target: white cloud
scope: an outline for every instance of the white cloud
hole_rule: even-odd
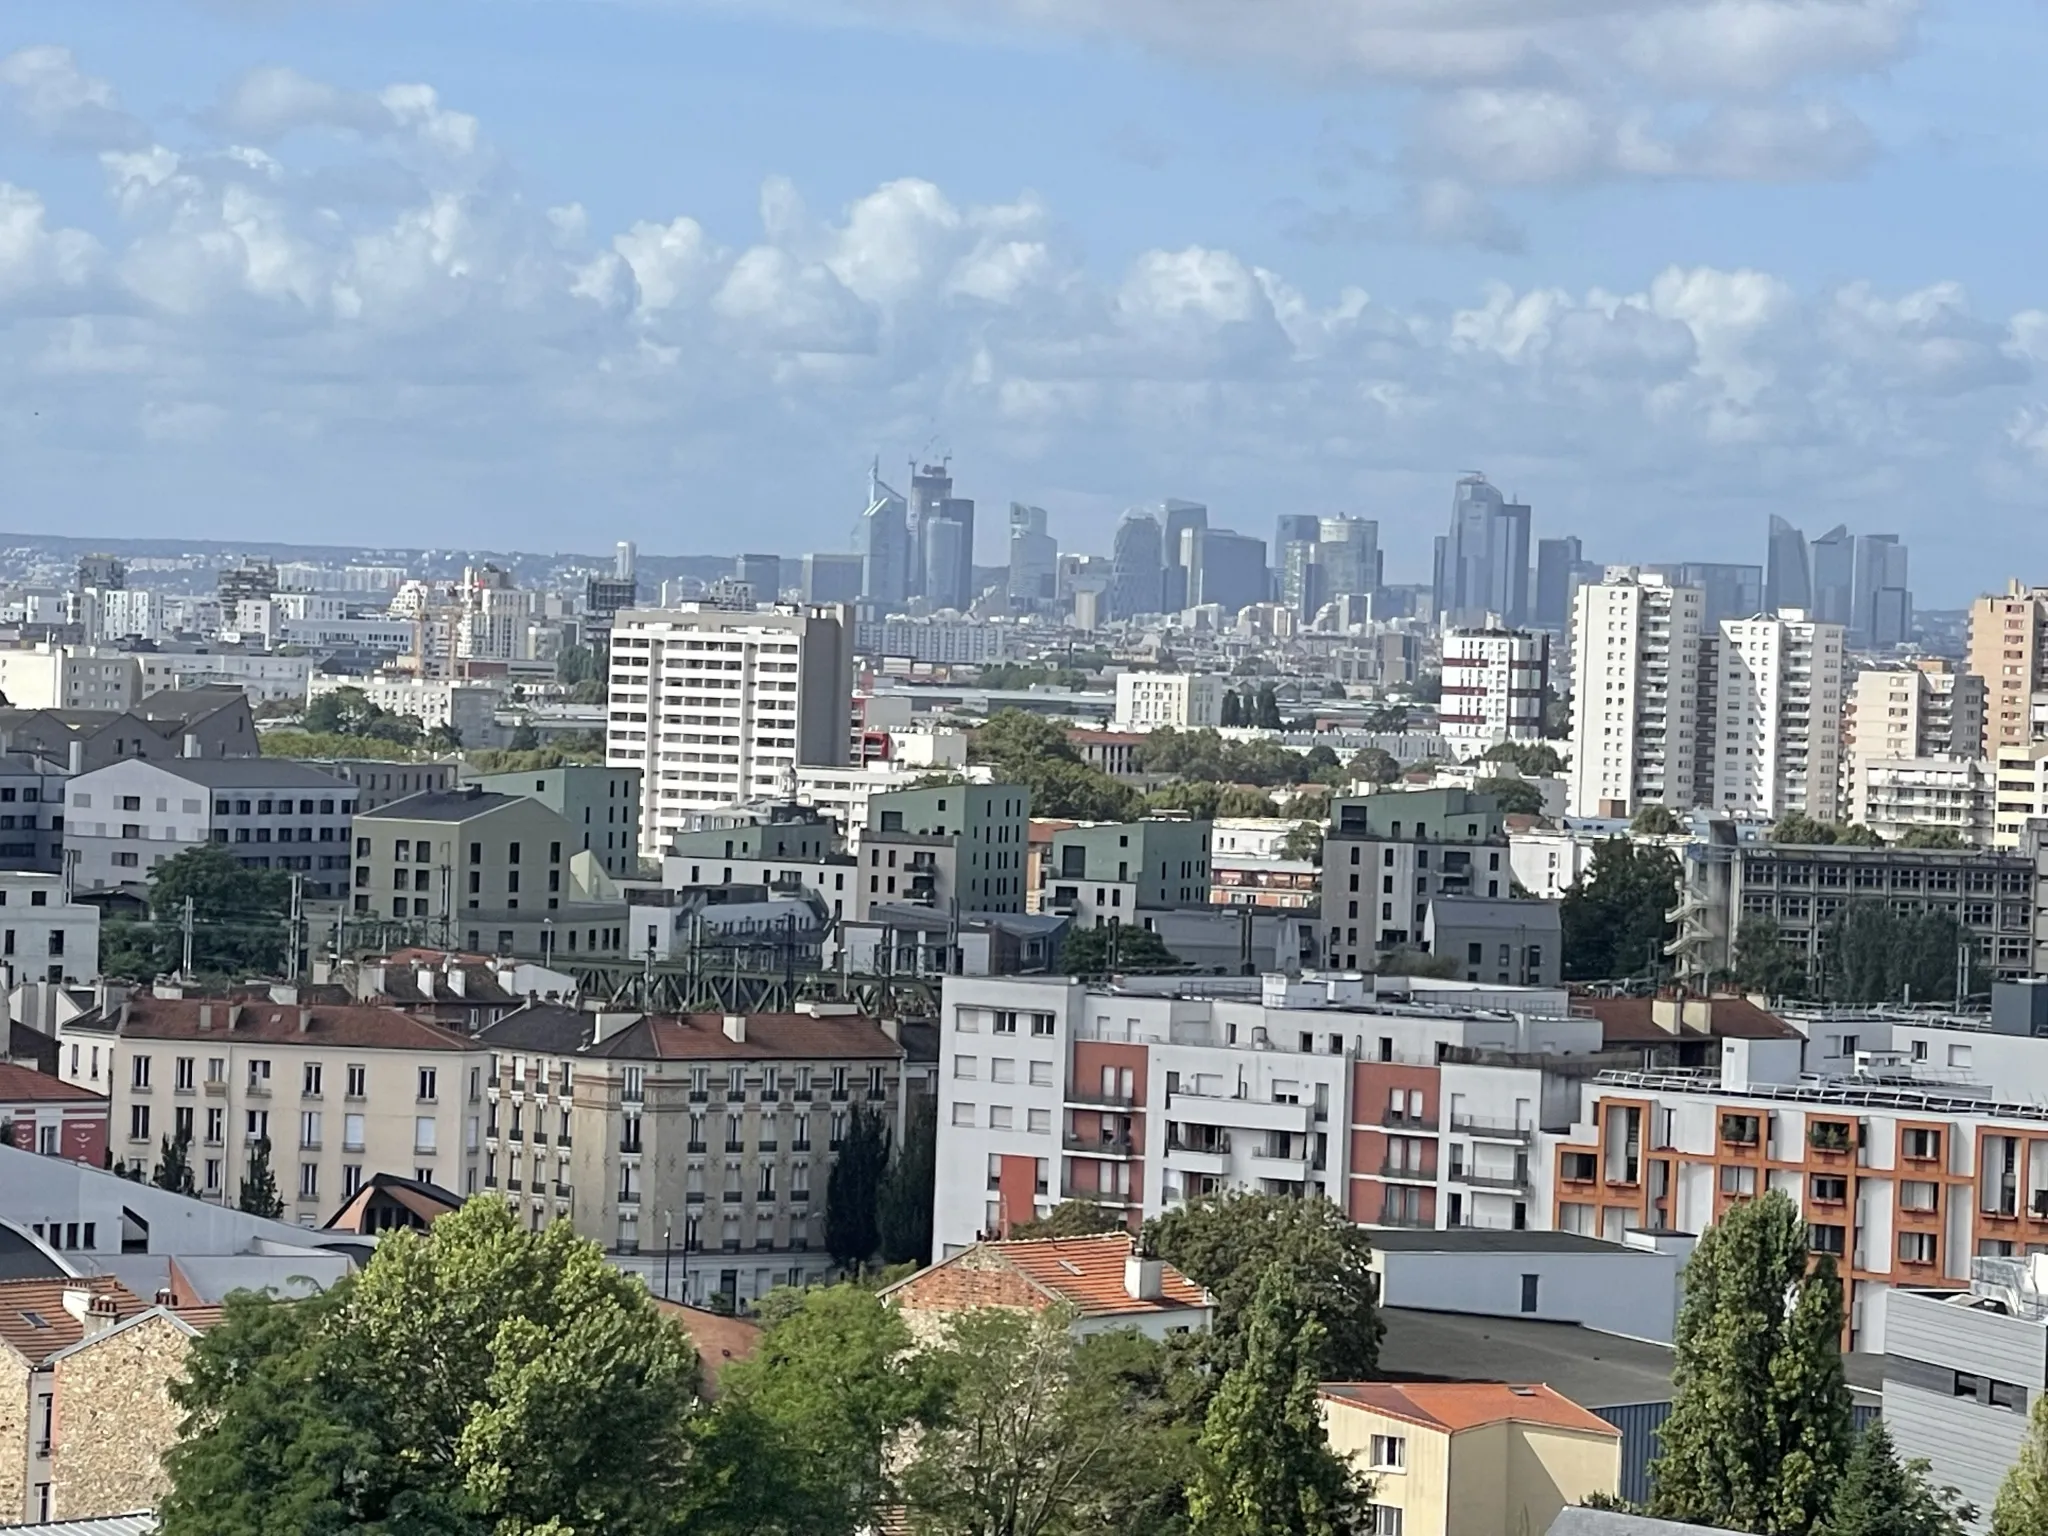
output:
[[[122,109],[109,82],[83,73],[69,49],[48,45],[28,47],[0,58],[0,125],[10,124],[31,138],[58,148],[92,150],[130,146],[147,140],[142,126]]]
[[[2048,412],[2030,388],[2048,355],[2048,307],[1987,314],[1953,283],[1894,290],[1856,281],[1809,293],[1766,271],[1675,265],[1608,292],[1499,283],[1449,312],[1385,303],[1354,282],[1321,292],[1213,243],[1143,251],[1113,271],[1090,265],[1036,198],[972,204],[925,180],[893,180],[841,207],[811,210],[789,182],[764,184],[758,228],[720,228],[677,208],[606,230],[578,205],[530,200],[500,171],[467,117],[427,94],[406,96],[407,120],[316,146],[291,135],[337,118],[325,86],[274,79],[215,144],[129,145],[102,154],[109,244],[58,224],[35,191],[0,184],[0,424],[28,397],[82,435],[63,452],[8,438],[10,489],[26,507],[77,505],[81,476],[96,506],[146,506],[157,526],[219,527],[239,506],[345,518],[364,537],[603,542],[616,529],[690,548],[733,548],[745,520],[786,549],[840,544],[867,456],[944,439],[985,504],[1081,488],[1108,503],[1170,492],[1205,496],[1245,527],[1299,506],[1352,506],[1384,517],[1398,567],[1417,517],[1436,519],[1445,477],[1475,461],[1513,479],[1544,510],[1569,495],[1591,508],[1576,525],[1598,554],[1715,551],[1766,510],[1864,497],[1856,515],[1928,534],[1959,482],[2019,499],[2048,456]],[[1469,179],[1423,178],[1405,215],[1424,238],[1512,245],[1513,231]],[[1541,102],[1550,130],[1516,146],[1524,181],[1621,154],[1615,119]],[[386,191],[372,199],[329,199],[333,174],[360,175]],[[1705,114],[1693,139],[1655,139],[1681,166],[1710,138]],[[677,484],[692,487],[684,514],[716,520],[678,527]],[[1484,138],[1508,118],[1458,117]]]

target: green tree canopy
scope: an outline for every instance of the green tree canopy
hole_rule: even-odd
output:
[[[189,848],[149,872],[149,921],[109,920],[102,928],[101,968],[106,974],[142,980],[176,972],[183,963],[182,923],[186,898],[193,904],[193,970],[203,975],[278,974],[289,959],[288,911],[291,876],[282,870],[248,869],[223,845],[204,843]]]
[[[1212,1333],[1220,1364],[1226,1368],[1241,1358],[1244,1332],[1263,1275],[1282,1268],[1293,1276],[1307,1311],[1325,1332],[1317,1369],[1322,1380],[1363,1380],[1375,1375],[1382,1332],[1369,1238],[1331,1202],[1237,1191],[1181,1205],[1146,1224],[1145,1246],[1215,1294],[1219,1306]]]
[[[1490,777],[1477,780],[1474,786],[1475,792],[1492,796],[1502,814],[1541,816],[1544,811],[1544,797],[1539,787],[1519,777]]]
[[[1554,776],[1562,772],[1563,765],[1561,757],[1555,748],[1543,742],[1503,741],[1489,748],[1483,755],[1483,760],[1512,763],[1523,775]]]
[[[1785,937],[1775,917],[1768,914],[1746,914],[1740,917],[1732,949],[1733,980],[1742,990],[1772,997],[1796,998],[1806,991],[1807,976],[1805,958]]]
[[[1773,1536],[1804,1536],[1821,1528],[1850,1449],[1850,1409],[1839,1350],[1844,1310],[1841,1285],[1831,1257],[1810,1261],[1804,1222],[1790,1198],[1776,1190],[1733,1208],[1701,1237],[1684,1269],[1684,1296],[1677,1331],[1673,1411],[1661,1431],[1651,1515]]]
[[[343,687],[321,695],[309,703],[300,719],[306,731],[317,734],[332,734],[389,741],[405,747],[417,743],[423,732],[418,719],[387,710],[371,702],[361,688]]]
[[[230,1298],[222,1322],[194,1343],[175,1399],[186,1415],[183,1438],[166,1459],[171,1485],[160,1511],[162,1536],[335,1536],[356,1531],[431,1532],[439,1536],[537,1536],[599,1531],[634,1536],[664,1532],[687,1460],[685,1436],[696,1398],[696,1359],[681,1331],[659,1315],[643,1284],[613,1267],[565,1222],[527,1232],[501,1201],[475,1199],[424,1233],[388,1233],[361,1274],[310,1300],[278,1300],[243,1291]]]
[[[1352,777],[1378,784],[1392,783],[1400,778],[1402,770],[1399,761],[1383,749],[1369,746],[1355,754],[1348,765],[1348,770]]]
[[[1200,1463],[1188,1500],[1194,1536],[1346,1536],[1361,1529],[1368,1488],[1347,1462],[1328,1445],[1320,1414],[1318,1390],[1328,1342],[1324,1327],[1293,1271],[1277,1263],[1263,1273],[1244,1319],[1241,1357],[1225,1373],[1208,1406],[1199,1442]]]
[[[2018,1459],[2006,1475],[1994,1503],[1990,1523],[1991,1536],[2039,1536],[2048,1529],[2048,1393],[2035,1395]]]
[[[1684,821],[1668,807],[1658,803],[1649,803],[1640,807],[1631,819],[1630,831],[1635,834],[1650,836],[1671,836],[1684,832]]]
[[[1956,828],[1949,826],[1910,826],[1900,835],[1897,846],[1909,849],[1959,849],[1969,846]]]
[[[1310,860],[1320,864],[1326,829],[1323,823],[1304,819],[1290,829],[1281,849],[1282,857],[1297,860]]]
[[[1770,828],[1769,837],[1774,844],[1813,845],[1883,846],[1883,839],[1862,824],[1826,822],[1811,817],[1802,812],[1793,811],[1783,816]]]
[[[1976,1517],[1976,1510],[1951,1489],[1938,1489],[1932,1484],[1928,1463],[1923,1458],[1901,1463],[1886,1425],[1881,1419],[1873,1420],[1858,1438],[1835,1491],[1832,1508],[1821,1530],[1821,1536],[1964,1536]]]
[[[843,1270],[853,1270],[875,1256],[880,1243],[879,1202],[889,1156],[889,1132],[879,1115],[856,1103],[849,1114],[847,1129],[827,1180],[825,1224],[826,1249]]]
[[[1001,781],[1021,784],[1029,789],[1033,815],[1083,820],[1112,821],[1134,819],[1143,804],[1138,791],[1081,762],[1064,725],[1023,710],[1006,709],[993,714],[969,739],[970,760],[994,766]]]
[[[1063,1200],[1046,1217],[1015,1225],[1009,1235],[1015,1239],[1089,1236],[1121,1230],[1127,1225],[1117,1212],[1099,1202],[1083,1198]]]
[[[881,1183],[878,1199],[878,1244],[884,1264],[928,1263],[933,1261],[933,1206],[936,1176],[936,1101],[927,1098],[908,1121],[903,1139]]]
[[[1185,963],[1173,955],[1156,932],[1139,927],[1104,924],[1100,927],[1069,927],[1061,950],[1060,967],[1066,975],[1078,977],[1100,977],[1115,974],[1155,974],[1186,970]]]
[[[162,1138],[160,1159],[150,1180],[156,1187],[189,1197],[197,1193],[189,1155],[192,1137],[189,1129],[180,1129],[175,1136],[167,1135]]]
[[[270,1163],[271,1144],[266,1136],[258,1140],[251,1146],[247,1165],[238,1189],[238,1208],[245,1213],[270,1219],[282,1218],[283,1204]]]
[[[1826,994],[1831,1001],[1855,1004],[1887,1002],[1954,1000],[1959,959],[1970,941],[1954,917],[1944,912],[1897,913],[1883,900],[1867,899],[1848,902],[1834,915],[1823,935]],[[1974,954],[1965,963],[1965,985],[1972,985]]]
[[[1679,904],[1680,866],[1669,848],[1638,845],[1623,837],[1604,839],[1596,848],[1587,873],[1566,892],[1561,905],[1564,974],[1571,979],[1607,979],[1641,975],[1662,967],[1664,946],[1675,930],[1666,917]]]

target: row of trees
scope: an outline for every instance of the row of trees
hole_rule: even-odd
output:
[[[140,980],[177,972],[183,964],[185,908],[190,899],[193,971],[203,977],[236,977],[280,973],[288,962],[291,939],[289,920],[291,874],[282,870],[246,869],[226,847],[208,842],[190,848],[150,870],[148,919],[109,918],[102,924],[100,965],[107,976]]]
[[[1126,1331],[1078,1339],[1062,1313],[969,1312],[935,1338],[917,1339],[871,1290],[849,1283],[768,1297],[760,1350],[725,1369],[708,1404],[690,1346],[643,1289],[563,1223],[528,1232],[499,1201],[473,1201],[422,1233],[389,1235],[361,1274],[304,1301],[237,1293],[219,1324],[195,1343],[175,1397],[186,1417],[160,1513],[162,1536],[271,1536],[271,1532],[416,1531],[446,1536],[563,1536],[594,1530],[625,1536],[851,1536],[895,1520],[933,1536],[1052,1536],[1091,1529],[1192,1536],[1329,1536],[1359,1530],[1367,1487],[1325,1443],[1315,1396],[1318,1381],[1372,1375],[1380,1335],[1365,1237],[1326,1202],[1240,1196],[1175,1213],[1149,1228],[1146,1240],[1219,1297],[1216,1330],[1163,1344]]]
[[[1881,899],[1849,900],[1830,920],[1821,937],[1820,995],[1830,1002],[1863,1005],[1885,1002],[1955,1000],[1959,981],[1966,996],[1980,984],[1974,947],[1953,914],[1934,911],[1899,913]],[[1743,989],[1776,997],[1801,998],[1813,989],[1804,952],[1787,940],[1774,916],[1760,914],[1741,917],[1730,956],[1732,979]]]
[[[1226,690],[1222,700],[1220,724],[1226,728],[1245,727],[1276,731],[1285,729],[1285,722],[1280,712],[1276,688],[1269,684],[1254,690],[1247,688],[1242,695],[1235,689]]]
[[[1771,826],[1769,837],[1774,843],[1800,845],[1885,847],[1886,840],[1864,824],[1821,821],[1796,810],[1782,817]],[[1955,828],[1944,826],[1917,826],[1906,829],[1896,840],[1895,846],[1910,849],[1958,849],[1968,846]]]

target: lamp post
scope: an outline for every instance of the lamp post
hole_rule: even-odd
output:
[[[670,1289],[672,1250],[672,1217],[664,1217],[664,1242],[663,1297],[665,1301],[670,1299]]]

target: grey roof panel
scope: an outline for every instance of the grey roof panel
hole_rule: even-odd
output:
[[[1564,1252],[1640,1255],[1643,1251],[1584,1235],[1550,1230],[1503,1230],[1475,1228],[1448,1230],[1417,1230],[1392,1228],[1371,1230],[1367,1234],[1373,1246],[1387,1252],[1463,1253],[1467,1252],[1510,1253]]]

